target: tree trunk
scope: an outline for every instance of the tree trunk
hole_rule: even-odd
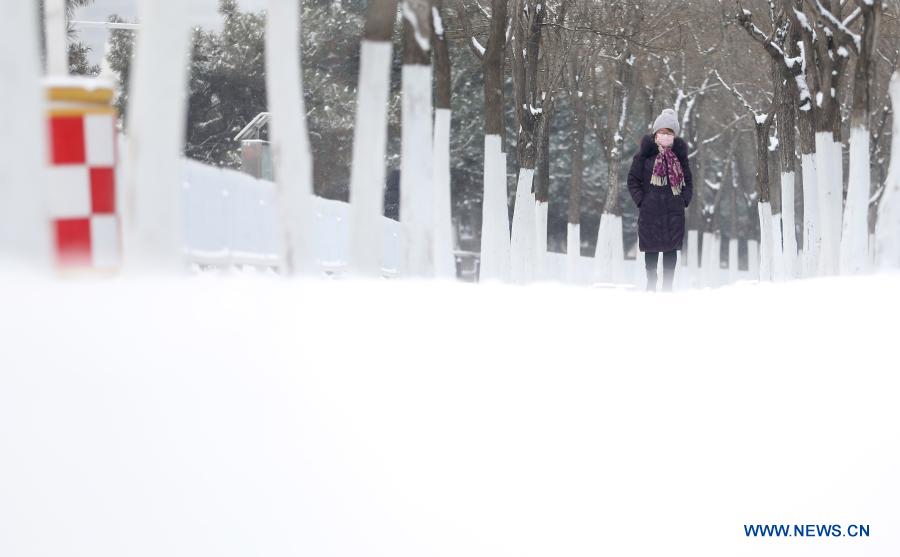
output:
[[[402,115],[400,206],[402,261],[404,274],[408,276],[434,276],[434,212],[432,100],[431,35],[431,0],[401,0],[405,3],[403,9],[407,15],[403,20]]]
[[[883,195],[879,205],[876,227],[876,263],[879,268],[886,270],[895,270],[900,269],[900,110],[896,109],[900,106],[900,72],[895,71],[891,79],[889,88],[893,107],[893,127],[890,165]]]
[[[381,219],[383,215],[388,109],[392,47],[391,39],[397,11],[397,0],[369,0],[366,22],[360,48],[360,72],[358,80],[350,185],[350,223],[349,270],[353,273],[370,276],[381,276],[382,254]]]
[[[571,145],[571,174],[567,215],[569,224],[580,224],[581,202],[580,204],[584,167],[583,155],[587,115],[587,101],[579,90],[574,103],[574,118]]]
[[[760,236],[759,279],[765,281],[772,280],[773,247],[772,242],[773,237],[769,185],[769,152],[768,148],[769,140],[769,131],[771,120],[771,114],[766,123],[755,123],[756,155],[756,183]]]
[[[580,225],[581,201],[581,192],[584,169],[584,142],[586,129],[587,111],[587,104],[584,92],[576,88],[574,95],[574,113],[573,130],[571,134],[571,172],[567,214],[567,281],[573,283],[577,281],[581,252]]]
[[[502,116],[503,112],[503,60],[506,48],[505,39],[505,30],[507,15],[507,0],[491,0],[492,14],[490,25],[490,33],[483,59],[484,85],[485,135],[495,135],[500,136],[504,133]]]
[[[6,269],[19,267],[48,272],[51,266],[51,241],[43,192],[47,185],[45,181],[46,147],[44,132],[46,124],[44,92],[40,87],[40,62],[38,54],[37,25],[33,2],[13,2],[4,8],[4,20],[7,27],[0,37],[0,48],[10,55],[9,61],[4,61],[4,78],[6,85],[0,88],[0,103],[9,110],[4,116],[4,129],[0,138],[0,264]]]
[[[190,58],[190,40],[189,27],[185,22],[189,10],[181,3],[143,1],[138,5],[142,26],[137,38],[129,104],[128,121],[129,139],[123,209],[123,250],[125,266],[144,270],[181,272],[183,268],[183,240],[180,233],[181,215],[179,205],[182,178],[179,173],[182,147],[184,143],[186,112],[185,94],[188,76],[185,68]],[[276,175],[279,182],[282,207],[291,212],[297,208],[293,194],[310,185],[305,174],[286,172],[282,166]],[[276,156],[281,144],[285,150],[291,149],[291,156],[281,155],[281,164],[291,164],[289,160],[304,153],[299,143],[304,138],[288,134],[298,142],[282,141],[288,137],[281,135],[272,142]],[[274,91],[291,98],[290,102],[298,105],[303,99],[298,95],[299,79],[297,59],[293,58],[293,73],[279,76],[298,79]],[[287,126],[300,124],[301,116],[289,106],[279,102],[272,112],[288,111],[283,125],[272,130],[276,134],[291,130]],[[300,240],[297,222],[288,215],[282,223],[290,240]],[[292,112],[297,118],[288,121]],[[267,73],[279,73],[271,68]],[[299,246],[294,252],[303,252]],[[295,27],[295,37],[300,36]]]
[[[881,16],[881,0],[875,0],[870,4],[861,4],[863,23],[860,46],[857,56],[855,72],[851,118],[850,165],[846,209],[842,232],[840,266],[842,273],[849,274],[862,272],[866,268],[868,259],[868,204],[871,186],[870,159],[870,131],[869,119],[871,100],[870,86],[874,81],[874,68],[872,59],[877,42]]]
[[[503,116],[503,82],[506,41],[507,0],[491,0],[491,15],[489,37],[482,58],[482,65],[484,77],[484,124],[485,142],[482,223],[479,276],[479,281],[494,280],[504,280],[509,279],[510,235],[506,179],[506,160],[503,153],[505,132]]]
[[[537,97],[537,73],[542,21],[545,11],[541,4],[529,2],[529,10],[516,14],[513,24],[515,45],[511,50],[518,127],[517,158],[519,167],[511,236],[510,265],[512,281],[525,284],[534,278],[538,255],[536,231],[537,227],[534,176],[538,151],[539,133],[544,115]]]
[[[444,30],[444,17],[443,0],[434,0],[432,15],[432,46],[434,50],[435,80],[434,153],[434,209],[435,213],[434,248],[435,277],[451,279],[456,277],[451,204],[452,203],[450,161],[451,91],[451,79],[449,51]]]

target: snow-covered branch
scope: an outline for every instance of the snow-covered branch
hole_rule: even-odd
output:
[[[819,15],[829,22],[840,35],[851,40],[857,54],[861,47],[861,36],[852,31],[827,8],[821,2],[821,0],[806,0],[806,2],[812,6]],[[826,26],[826,31],[829,29]]]

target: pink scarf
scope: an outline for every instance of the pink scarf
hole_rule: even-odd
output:
[[[659,149],[659,153],[656,158],[651,179],[651,184],[657,186],[663,186],[670,185],[674,195],[680,195],[684,179],[683,171],[679,160],[670,147],[664,147],[657,144]]]

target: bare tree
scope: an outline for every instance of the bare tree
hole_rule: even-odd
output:
[[[744,94],[735,87],[727,84],[718,71],[713,73],[725,89],[732,93],[742,106],[752,115],[754,123],[756,152],[756,185],[760,230],[760,280],[771,280],[772,276],[773,246],[772,216],[770,202],[769,179],[769,137],[775,114],[775,106],[783,99],[773,98],[767,103],[767,108],[764,112],[757,109],[750,103]]]

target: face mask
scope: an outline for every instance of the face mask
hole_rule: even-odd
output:
[[[674,141],[674,136],[667,134],[657,134],[656,138],[659,145],[663,147],[667,147],[667,148],[672,146]]]

